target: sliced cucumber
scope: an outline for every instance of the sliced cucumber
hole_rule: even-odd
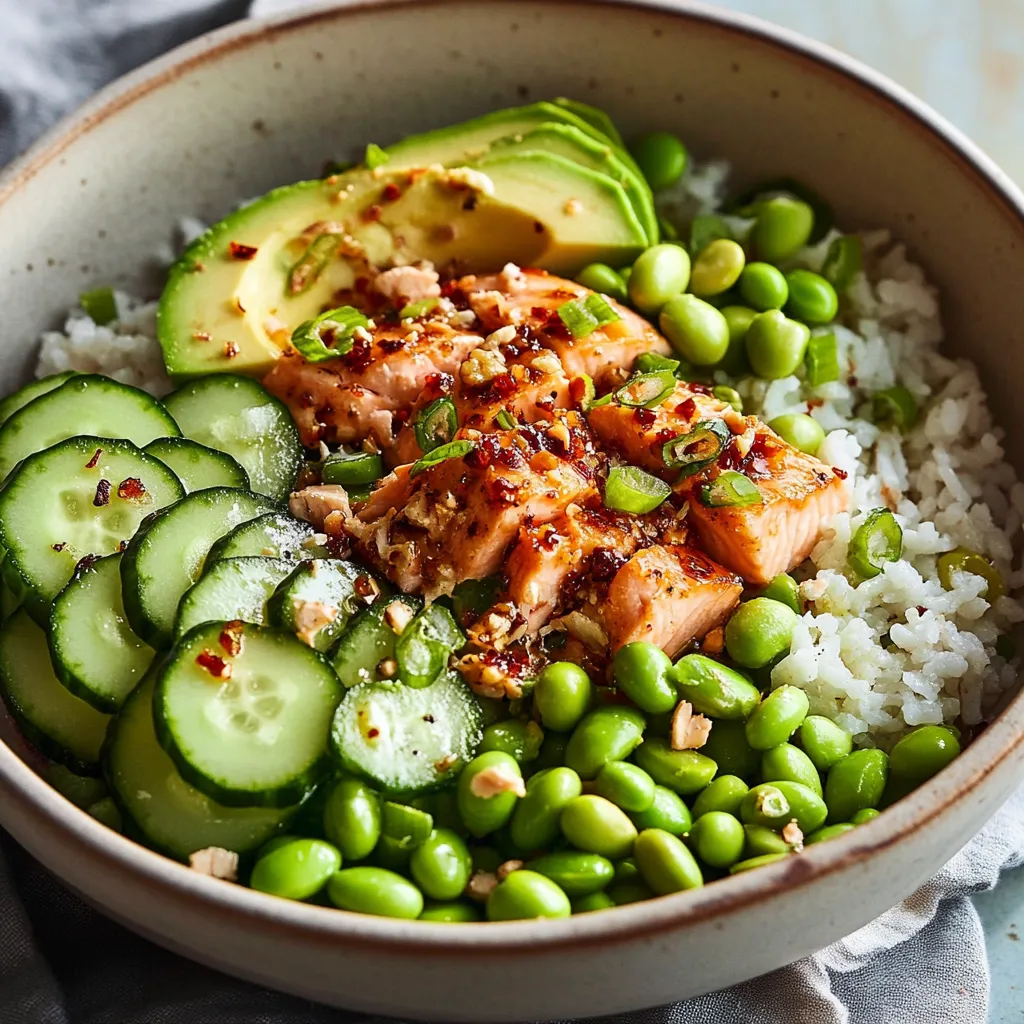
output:
[[[146,446],[144,450],[161,461],[176,474],[188,493],[214,487],[230,487],[246,490],[250,487],[248,474],[230,455],[185,438],[170,437],[157,439]]]
[[[330,649],[341,635],[354,615],[366,605],[357,592],[356,579],[366,575],[365,570],[346,561],[317,559],[300,563],[278,587],[268,602],[268,620],[271,625],[294,633],[316,650],[323,651]]]
[[[255,556],[223,560],[214,564],[182,598],[174,631],[175,638],[180,638],[191,629],[204,622],[237,620],[256,625],[268,622],[267,603],[278,586],[294,568],[294,563],[283,560]]]
[[[64,372],[44,377],[31,382],[0,401],[0,425],[7,421],[12,415],[36,398],[46,394],[58,387],[71,377],[76,375],[76,371],[64,371]]]
[[[124,604],[130,625],[138,635],[156,648],[167,646],[172,638],[180,599],[200,576],[208,553],[213,543],[238,524],[255,518],[273,507],[267,499],[251,492],[232,488],[212,488],[191,494],[145,525],[128,544],[121,566]]]
[[[396,645],[399,635],[386,619],[408,626],[403,620],[407,617],[411,621],[422,607],[422,601],[418,598],[402,594],[392,596],[381,596],[355,620],[348,632],[343,635],[331,658],[334,668],[343,684],[347,687],[383,678],[377,670],[380,663],[394,658]],[[395,602],[406,607],[409,613],[388,614],[389,607]]]
[[[186,780],[212,798],[231,806],[290,806],[303,800],[327,770],[327,744],[331,723],[342,689],[328,663],[316,652],[291,635],[235,623],[207,623],[194,629],[179,643],[159,674],[153,708],[158,737]]]
[[[162,405],[148,393],[100,375],[75,375],[53,390],[35,399],[15,413],[0,428],[0,479],[6,477],[23,458],[78,435],[125,439],[141,447],[158,437],[180,435],[178,426]]]
[[[295,808],[249,808],[227,807],[215,802],[184,781],[168,755],[158,743],[153,720],[154,676],[149,676],[130,696],[113,725],[105,759],[107,775],[117,802],[149,844],[176,858],[185,861],[193,852],[211,847],[227,849],[241,854],[260,847],[285,825],[295,813]]]
[[[217,450],[226,452],[246,469],[253,489],[278,501],[284,501],[293,488],[303,457],[298,431],[287,407],[251,378],[230,374],[212,374],[187,384],[167,397],[164,403],[185,436]]]
[[[73,693],[103,712],[115,712],[144,676],[155,656],[155,651],[131,631],[124,613],[121,590],[120,565],[122,554],[115,553],[81,568],[54,601],[51,611],[49,641],[52,664],[58,678]]]
[[[48,783],[63,796],[83,811],[108,796],[108,788],[103,778],[78,775],[59,762],[49,762],[42,775]]]
[[[453,651],[462,647],[467,640],[449,610],[441,604],[435,603],[423,609],[402,633],[395,646],[395,656],[399,678],[409,686],[418,687],[428,687],[446,666]]]
[[[305,558],[328,558],[327,548],[315,542],[313,527],[282,512],[270,512],[241,524],[214,544],[207,557],[207,565],[226,558],[253,556],[262,556],[282,558],[297,562]]]
[[[437,788],[455,779],[462,767],[474,757],[483,736],[483,716],[479,703],[464,681],[455,672],[447,671],[428,687],[417,689],[398,683],[363,683],[348,691],[338,708],[331,731],[333,753],[344,770],[361,776],[389,793],[413,794]]]
[[[25,605],[37,621],[45,625],[49,620],[50,603],[69,581],[81,559],[116,552],[134,535],[143,517],[180,499],[184,495],[180,482],[166,466],[128,441],[76,436],[26,458],[0,494],[0,544],[8,551],[3,563],[4,575],[15,594],[24,597]]]
[[[9,710],[29,741],[52,760],[65,765],[80,774],[98,775],[101,751],[110,718],[75,696],[59,682],[52,669],[46,635],[25,610],[18,610],[0,629],[0,689]]]

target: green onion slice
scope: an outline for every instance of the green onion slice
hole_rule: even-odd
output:
[[[340,451],[327,456],[322,468],[322,483],[327,484],[337,484],[347,488],[351,486],[359,487],[373,483],[385,475],[381,455],[362,452],[352,453]]]
[[[399,319],[416,318],[424,316],[438,306],[440,302],[439,297],[429,297],[406,305],[399,311]]]
[[[902,529],[891,511],[885,508],[879,508],[872,511],[851,538],[848,554],[849,565],[861,578],[868,579],[877,576],[883,569],[885,563],[898,560],[902,555],[903,538]]]
[[[609,393],[595,400],[590,403],[590,410],[603,406],[611,404],[614,399],[614,393]]]
[[[459,427],[455,405],[450,397],[442,397],[433,401],[419,411],[414,424],[415,436],[422,452],[429,453],[450,441]]]
[[[583,412],[587,412],[595,405],[596,389],[592,377],[586,373],[581,373],[573,380],[581,384],[571,384],[570,391],[576,398],[577,404]]]
[[[760,491],[752,481],[741,473],[732,470],[721,473],[712,483],[702,485],[700,496],[701,502],[707,507],[741,507],[762,504],[763,500]]]
[[[434,448],[412,465],[409,472],[409,477],[411,478],[445,461],[463,457],[477,447],[473,442],[466,440],[455,440]]]
[[[907,388],[898,385],[875,393],[872,399],[872,406],[875,420],[878,425],[885,427],[894,427],[905,433],[914,427],[918,417],[918,410],[915,398]]]
[[[624,385],[615,391],[615,399],[619,404],[631,407],[653,408],[661,404],[673,391],[677,382],[672,372],[666,369],[633,377]]]
[[[495,421],[500,428],[506,430],[511,430],[516,428],[516,422],[510,413],[506,409],[501,409],[495,417]]]
[[[368,169],[374,170],[382,166],[388,162],[390,158],[388,153],[377,144],[371,143],[367,145],[365,152],[364,163]]]
[[[937,565],[940,581],[945,589],[950,590],[953,586],[952,573],[963,572],[980,576],[986,580],[988,585],[983,595],[990,603],[1006,594],[1007,588],[1002,576],[989,560],[980,554],[964,548],[958,548],[953,551],[945,553],[938,558]]]
[[[635,466],[613,466],[609,471],[605,487],[604,502],[608,508],[639,515],[651,512],[663,503],[671,492],[670,486],[660,479]]]
[[[808,383],[812,386],[817,386],[838,380],[840,376],[840,371],[837,342],[834,334],[830,333],[812,337],[809,340],[805,358]]]
[[[338,357],[350,351],[353,345],[355,331],[359,328],[368,329],[369,321],[361,312],[350,306],[330,310],[313,319],[300,324],[292,334],[291,342],[308,363],[317,363]]]
[[[732,387],[725,385],[718,385],[712,388],[712,394],[714,398],[731,406],[737,413],[742,413],[743,409],[743,400],[741,395]]]
[[[643,374],[665,370],[675,374],[681,364],[679,360],[667,357],[655,352],[645,352],[638,356],[634,363],[633,372],[637,374]]]
[[[335,254],[342,240],[342,235],[335,233],[326,233],[317,236],[309,245],[303,254],[288,272],[288,293],[293,296],[304,293],[314,284]]]
[[[731,435],[729,428],[722,420],[706,420],[697,422],[689,432],[678,435],[665,443],[662,448],[662,457],[667,468],[684,468],[694,472],[709,465],[719,457]]]
[[[557,312],[561,320],[574,339],[580,339],[586,337],[600,327],[622,318],[604,297],[596,293],[592,293],[583,300],[573,299],[558,307]]]
[[[80,306],[91,319],[99,326],[105,325],[117,319],[118,312],[113,291],[110,287],[104,287],[82,293],[79,298]]]
[[[848,288],[862,268],[863,260],[861,239],[854,235],[846,235],[834,239],[830,244],[822,269],[822,275],[833,285],[837,292],[843,292]]]

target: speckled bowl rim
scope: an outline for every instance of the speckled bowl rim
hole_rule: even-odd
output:
[[[413,955],[426,946],[431,952],[501,956],[516,950],[624,941],[726,915],[852,868],[931,822],[955,801],[968,799],[1024,738],[1024,692],[1020,692],[955,762],[939,776],[875,820],[836,840],[809,848],[800,856],[693,891],[593,914],[556,921],[453,925],[395,921],[286,901],[204,877],[107,829],[63,798],[0,742],[0,777],[39,827],[72,842],[115,876],[124,871],[192,909],[230,919],[237,927],[273,926],[280,940],[292,936],[336,948],[357,944]],[[773,45],[780,58],[797,61],[809,71],[842,77],[866,99],[903,118],[908,128],[928,136],[937,156],[947,158],[976,179],[1024,230],[1024,195],[986,155],[930,107],[886,77],[834,49],[753,17],[683,0],[552,0],[551,6],[608,7],[687,20]],[[194,40],[122,77],[60,123],[0,175],[0,206],[77,138],[155,89],[171,87],[184,72],[231,52],[323,20],[341,19],[354,12],[386,11],[413,5],[445,7],[460,0],[341,0],[309,6],[284,14],[238,22]],[[483,0],[497,6],[509,6],[509,0]]]

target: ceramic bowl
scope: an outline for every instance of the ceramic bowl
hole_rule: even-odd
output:
[[[146,264],[180,214],[217,218],[238,199],[319,171],[325,159],[494,108],[565,93],[606,107],[628,134],[665,127],[682,135],[696,154],[728,157],[743,182],[794,174],[831,199],[842,225],[892,227],[941,285],[951,348],[976,359],[1018,468],[1024,468],[1015,417],[1024,383],[1018,335],[1024,322],[1024,198],[986,158],[925,106],[880,76],[819,45],[741,16],[681,3],[516,2],[368,0],[230,27],[178,50],[120,81],[59,127],[5,174],[0,187],[0,374],[6,391],[29,372],[39,330],[55,325],[83,288],[105,283],[154,291]],[[48,788],[11,749],[0,744],[0,822],[73,890],[131,928],[178,952],[248,979],[334,1005],[407,1017],[479,1022],[588,1016],[654,1005],[734,983],[800,958],[855,929],[908,895],[970,838],[1008,795],[1024,764],[1024,697],[1017,697],[948,770],[874,822],[785,862],[692,892],[564,921],[455,926],[393,922],[279,900],[195,874],[105,829]]]

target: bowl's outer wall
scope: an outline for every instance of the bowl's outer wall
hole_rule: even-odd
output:
[[[182,213],[216,218],[240,198],[318,171],[324,159],[352,155],[367,139],[386,144],[406,133],[530,99],[566,94],[607,107],[629,135],[658,127],[679,131],[697,155],[725,156],[739,168],[738,182],[795,174],[831,199],[844,226],[891,226],[942,285],[952,348],[978,361],[998,418],[1012,425],[1024,382],[1016,341],[1024,315],[1021,215],[961,155],[892,101],[837,70],[759,37],[702,20],[611,5],[467,2],[390,7],[307,18],[220,48],[214,59],[190,59],[158,86],[124,93],[117,113],[54,143],[0,190],[0,302],[5,314],[0,374],[7,390],[30,368],[33,342],[86,287],[107,284],[152,290],[154,277],[144,258],[167,242],[168,228]],[[0,745],[0,817],[20,842],[86,898],[157,942],[245,977],[336,1005],[413,1017],[474,1021],[586,1016],[663,1003],[747,978],[803,956],[858,927],[911,892],[959,848],[997,808],[1021,774],[1024,707],[1019,698],[947,772],[879,820],[781,865],[703,891],[570,921],[485,928],[406,925],[284,903],[197,877],[109,834],[46,788]],[[1009,432],[1010,455],[1020,455],[1016,432]]]

